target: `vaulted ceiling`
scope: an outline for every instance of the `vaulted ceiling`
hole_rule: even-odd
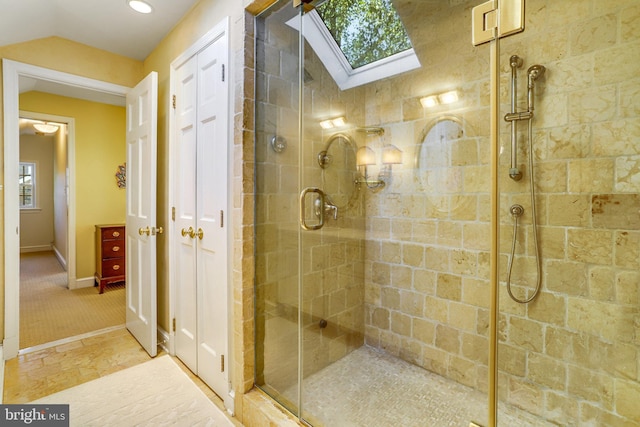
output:
[[[57,36],[81,43],[138,60],[144,60],[153,49],[171,30],[198,0],[146,0],[153,8],[153,13],[145,15],[138,13],[129,8],[126,0],[0,0],[0,46],[8,45],[51,36]]]

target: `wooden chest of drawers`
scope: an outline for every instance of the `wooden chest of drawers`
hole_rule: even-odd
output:
[[[95,225],[95,231],[96,253],[96,272],[95,277],[96,285],[99,286],[99,293],[102,294],[106,285],[125,281],[125,225]]]

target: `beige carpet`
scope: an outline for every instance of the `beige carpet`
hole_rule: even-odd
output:
[[[35,404],[70,404],[70,426],[199,426],[234,427],[232,423],[221,410],[214,405],[169,356],[162,356],[153,360],[31,402]]]
[[[72,290],[67,289],[67,275],[52,251],[28,253],[22,254],[20,262],[20,348],[22,349],[123,324],[125,323],[125,292],[123,284],[108,286],[103,294],[99,294],[97,288],[93,287]]]

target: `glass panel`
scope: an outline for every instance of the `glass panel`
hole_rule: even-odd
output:
[[[528,0],[527,5],[527,27],[525,32],[502,40],[502,117],[510,112],[511,56],[518,55],[524,63],[517,69],[518,83],[517,112],[527,111],[527,78],[532,75],[535,91],[531,136],[527,119],[517,122],[516,166],[524,173],[520,182],[509,178],[511,147],[511,125],[503,121],[501,132],[502,156],[500,172],[501,202],[501,256],[499,374],[500,426],[554,426],[558,425],[621,426],[640,425],[640,164],[640,81],[637,74],[640,55],[639,6],[636,0],[609,2],[560,2],[552,0]],[[529,304],[519,304],[510,298],[507,286],[518,299],[531,298],[540,279],[540,292]],[[514,204],[524,207],[512,244],[516,218],[509,210]],[[535,216],[531,196],[531,188],[535,190]],[[520,409],[520,417],[513,418],[513,410]],[[536,64],[547,68],[543,76]]]
[[[336,43],[347,59],[351,67],[355,69],[412,48],[407,32],[390,0],[327,0],[316,9]]]
[[[392,1],[423,66],[410,72],[342,91],[312,45],[304,43],[304,127],[302,151],[303,187],[316,187],[326,193],[323,209],[325,224],[320,230],[302,232],[302,416],[314,426],[374,425],[379,426],[428,426],[485,424],[487,416],[489,269],[489,165],[488,46],[472,48],[469,10],[477,1],[436,2]],[[432,95],[438,103],[427,109],[420,101]],[[308,210],[309,221],[317,221],[314,210]],[[313,207],[314,193],[306,204]]]
[[[298,414],[299,320],[299,253],[298,235],[299,151],[299,33],[283,23],[300,13],[291,7],[291,0],[281,0],[256,19],[256,152],[255,222],[256,272],[256,384],[294,413]]]

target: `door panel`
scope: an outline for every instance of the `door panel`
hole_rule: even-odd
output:
[[[174,152],[179,170],[175,179],[176,238],[178,242],[176,251],[175,276],[181,288],[176,296],[176,354],[192,371],[197,372],[197,340],[196,277],[196,240],[188,234],[183,235],[182,230],[196,229],[195,199],[196,173],[195,161],[196,157],[197,127],[196,122],[197,58],[194,57],[177,70],[176,124],[177,130],[176,140],[177,148]]]
[[[197,227],[203,234],[198,243],[197,281],[199,290],[198,359],[198,372],[200,377],[218,392],[227,389],[226,371],[222,359],[227,352],[227,230],[223,223],[227,208],[227,148],[228,86],[223,80],[223,62],[227,37],[223,37],[198,54],[198,99],[197,214]]]
[[[156,233],[150,231],[156,227],[156,182],[157,172],[156,168],[157,132],[157,73],[152,72],[129,93],[126,100],[127,114],[127,162],[128,168],[126,232],[127,236],[126,311],[126,326],[149,354],[153,358],[157,353],[156,253]],[[147,230],[146,234],[138,230]]]

